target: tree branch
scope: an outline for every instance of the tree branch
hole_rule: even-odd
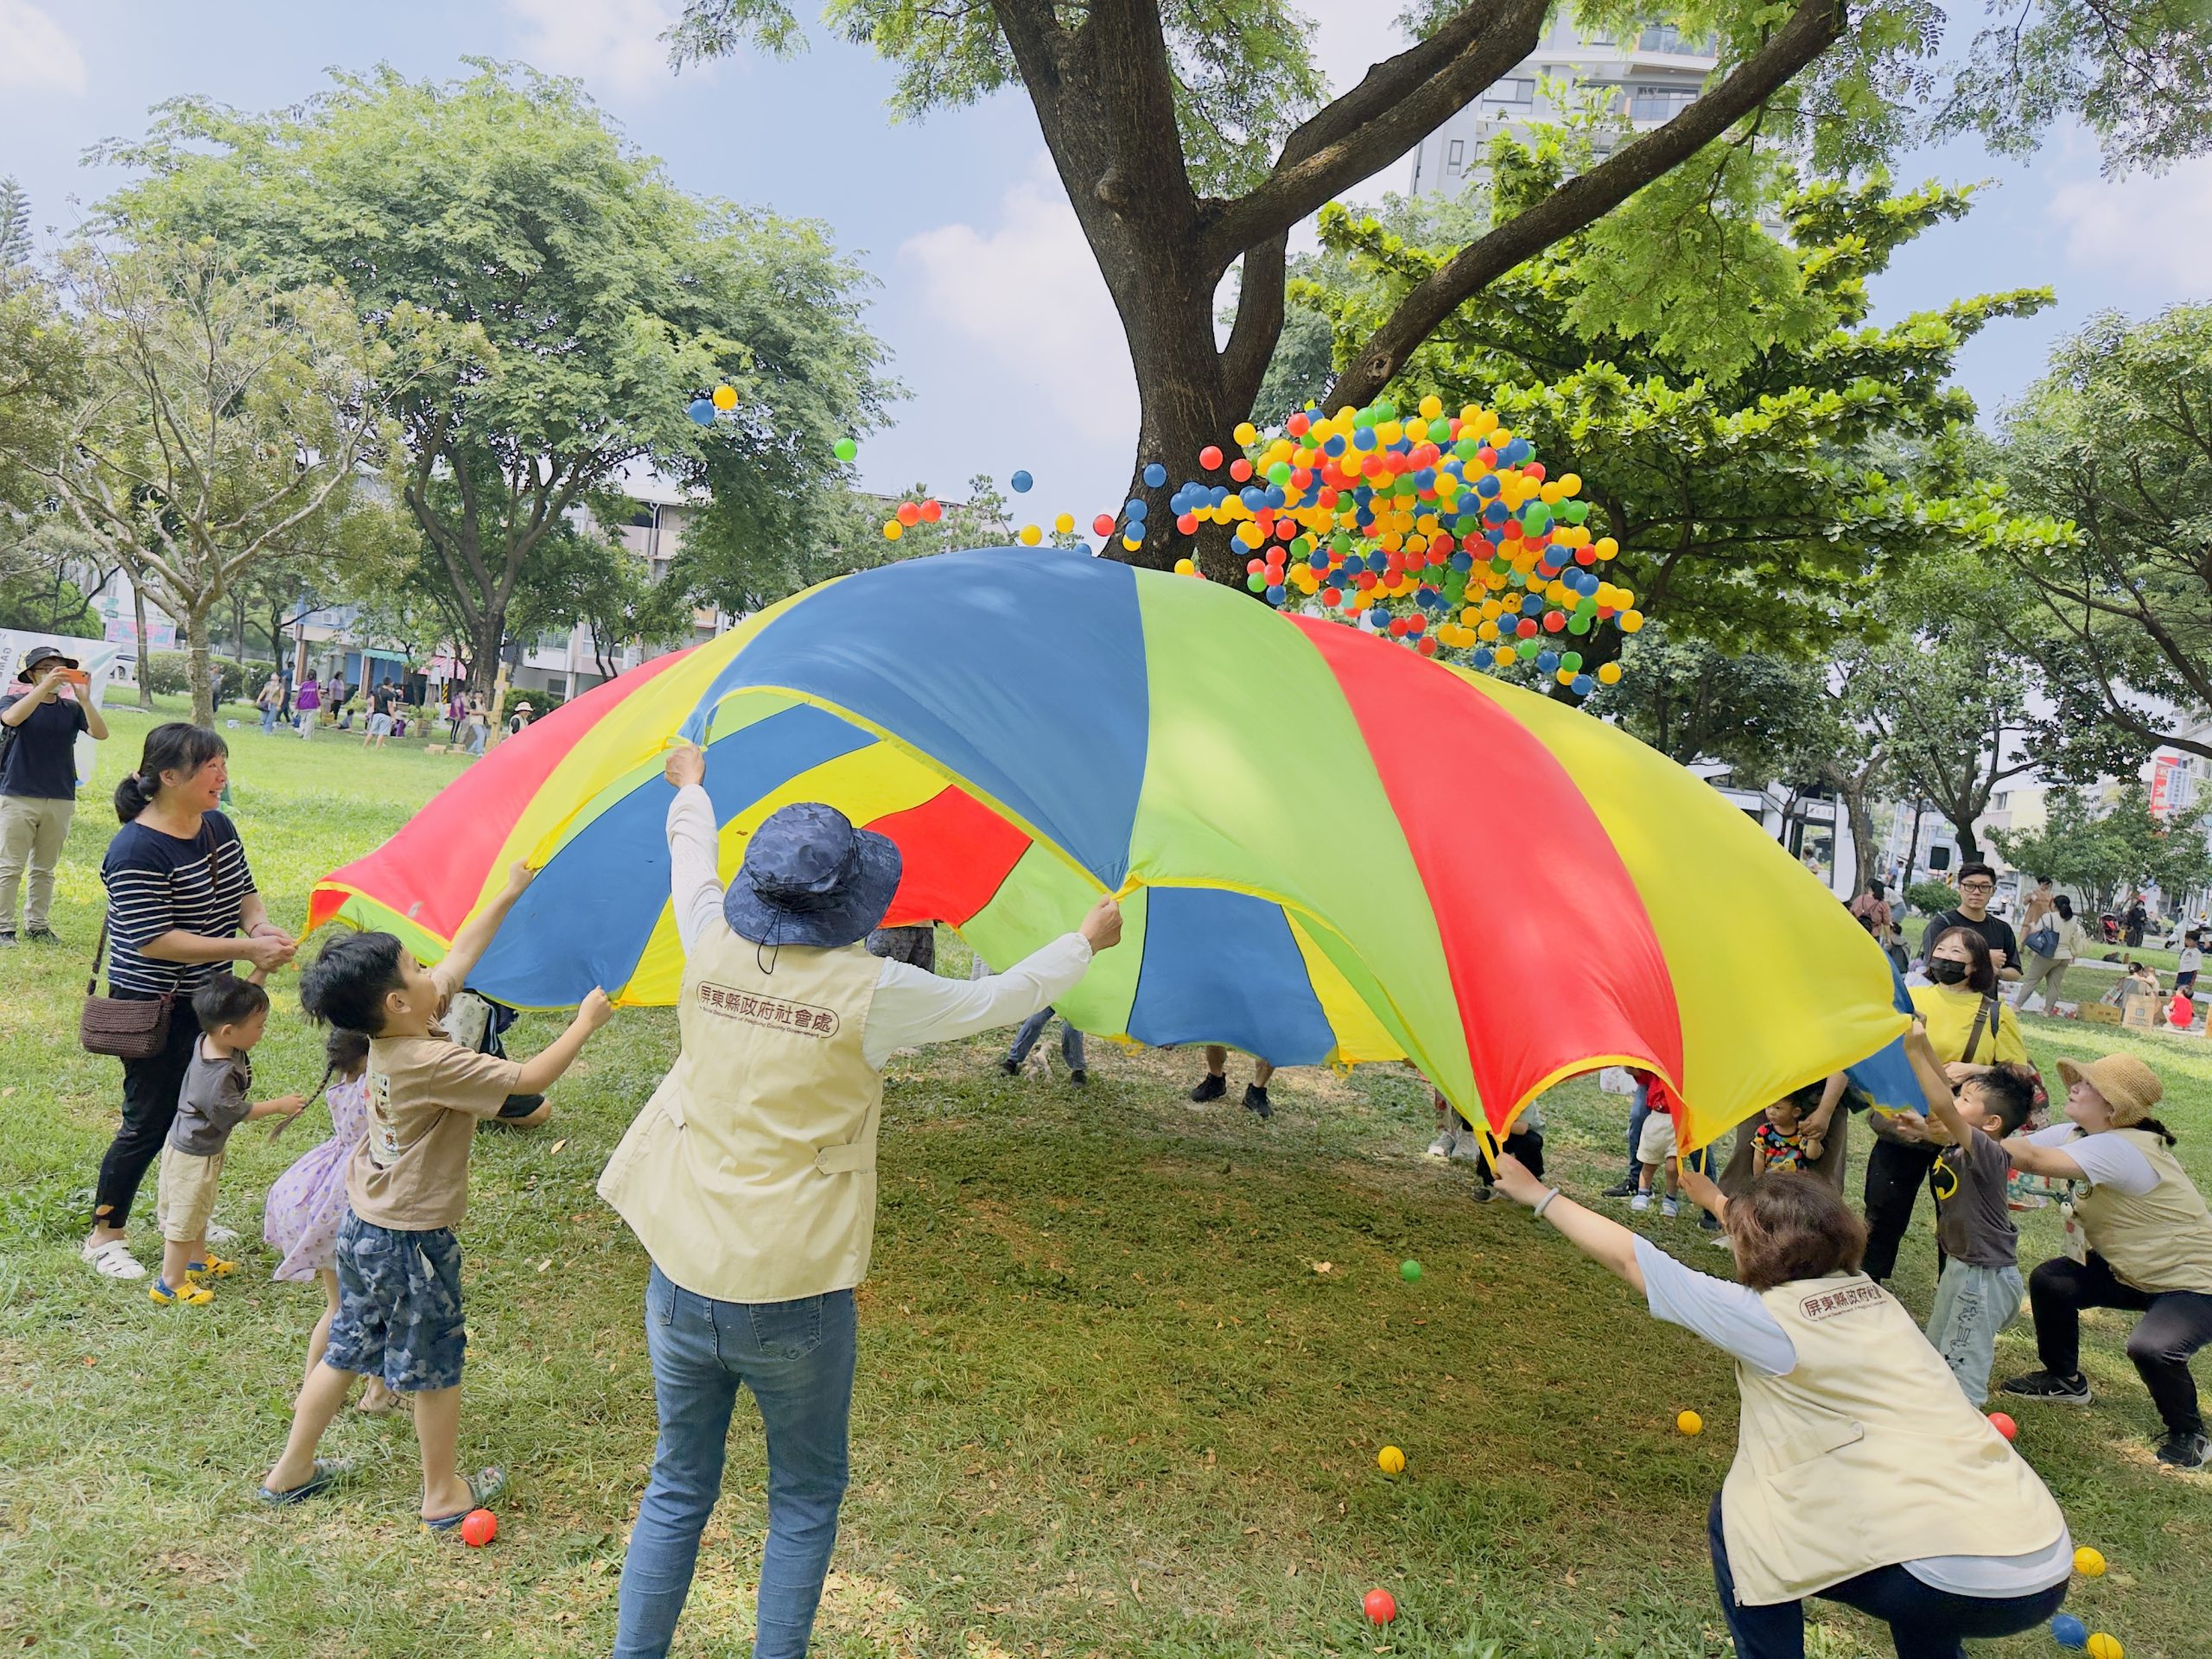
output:
[[[1246,251],[1240,282],[1237,309],[1230,336],[1222,353],[1224,390],[1232,407],[1249,410],[1255,397],[1281,334],[1285,308],[1287,235],[1279,234]]]
[[[1468,245],[1405,296],[1394,314],[1376,331],[1324,399],[1324,406],[1362,405],[1372,400],[1402,367],[1416,347],[1459,306],[1527,258],[1591,224],[1654,180],[1681,163],[1752,111],[1842,35],[1846,19],[1843,0],[1802,0],[1781,29],[1714,87],[1665,124],[1629,143],[1605,162],[1564,183],[1548,198]]]

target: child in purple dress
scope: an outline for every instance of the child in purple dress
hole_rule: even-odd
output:
[[[322,1356],[339,1301],[334,1246],[339,1226],[349,1212],[344,1175],[353,1151],[367,1132],[366,1072],[369,1039],[360,1033],[333,1029],[326,1040],[327,1067],[320,1092],[324,1092],[332,1114],[332,1137],[307,1150],[271,1186],[266,1199],[264,1240],[282,1255],[273,1276],[282,1282],[321,1281],[327,1305],[310,1338],[307,1370],[310,1376]],[[391,1410],[398,1398],[373,1376],[359,1406],[366,1412]]]

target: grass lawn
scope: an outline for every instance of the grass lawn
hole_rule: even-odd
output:
[[[875,1274],[863,1289],[853,1485],[816,1648],[827,1656],[1147,1655],[1711,1656],[1727,1651],[1705,1560],[1704,1515],[1732,1451],[1735,1399],[1727,1361],[1685,1333],[1650,1322],[1626,1291],[1507,1204],[1473,1205],[1468,1173],[1426,1162],[1427,1090],[1402,1067],[1282,1075],[1273,1124],[1183,1101],[1196,1058],[1097,1047],[1090,1090],[1000,1076],[982,1039],[895,1061],[888,1090]],[[622,1553],[655,1433],[639,1311],[646,1263],[592,1188],[602,1160],[673,1053],[671,1017],[626,1012],[562,1085],[546,1129],[480,1138],[465,1246],[473,1344],[462,1430],[465,1467],[499,1460],[512,1476],[497,1544],[476,1553],[416,1533],[415,1448],[405,1421],[348,1416],[332,1440],[359,1471],[339,1496],[272,1516],[250,1495],[281,1441],[319,1295],[268,1280],[270,1254],[256,1243],[210,1309],[160,1309],[77,1262],[93,1169],[116,1121],[118,1066],[79,1052],[73,1028],[111,821],[103,798],[148,723],[126,709],[71,836],[56,921],[70,946],[16,952],[0,1019],[0,1648],[49,1655],[545,1656],[606,1652]],[[2078,1584],[2071,1608],[2142,1659],[2203,1655],[2212,1614],[2212,1479],[2163,1474],[2149,1457],[2156,1423],[2110,1315],[2092,1315],[2084,1360],[2101,1396],[2089,1412],[2023,1408],[2021,1444],[2112,1573]],[[378,842],[467,762],[275,737],[232,734],[237,816],[276,918],[296,925],[313,878]],[[677,1652],[745,1653],[764,1522],[758,1424],[745,1406]],[[2212,1181],[2212,1046],[2031,1019],[2039,1062],[2125,1045],[2160,1066],[2185,1162]],[[1586,1193],[1618,1172],[1624,1103],[1580,1082],[1548,1098],[1554,1174]],[[258,1126],[239,1130],[225,1176],[224,1219],[257,1237],[262,1192],[316,1135],[313,1117],[270,1148]],[[320,1048],[283,982],[257,1071],[267,1092],[313,1084]],[[1887,1653],[1871,1623],[1816,1604],[1812,1652],[1824,1659]],[[1924,1313],[1934,1258],[1924,1230],[1910,1240],[1897,1288]],[[1397,1594],[1402,1617],[1380,1636],[1360,1620],[1359,1595],[1379,1584]],[[1652,1230],[1696,1266],[1719,1265],[1692,1224],[1651,1220]],[[2056,1220],[2026,1216],[2024,1261],[2056,1252]],[[2000,1375],[2033,1363],[2024,1321],[1999,1343]],[[150,1179],[132,1230],[143,1260],[154,1256]],[[1407,1449],[1408,1473],[1385,1480],[1374,1460],[1385,1441]],[[1977,1652],[2055,1653],[2038,1634]],[[531,1052],[553,1027],[530,1017],[516,1047]],[[1682,1407],[1705,1414],[1702,1438],[1674,1432]]]

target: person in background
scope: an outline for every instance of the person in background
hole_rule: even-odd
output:
[[[1512,1122],[1509,1134],[1497,1145],[1500,1152],[1514,1158],[1541,1180],[1544,1174],[1544,1121],[1540,1103],[1531,1101]],[[1483,1155],[1477,1134],[1470,1126],[1460,1144],[1468,1150],[1464,1159],[1472,1164],[1477,1183],[1470,1195],[1476,1202],[1487,1203],[1495,1196],[1495,1177],[1488,1158]]]
[[[2019,930],[2024,936],[2033,933],[2055,908],[2056,898],[2053,880],[2049,874],[2037,877],[2036,885],[2025,894]]]
[[[2009,1636],[2042,1624],[2064,1601],[2074,1546],[2063,1514],[2039,1478],[1961,1393],[1952,1375],[1899,1304],[1858,1270],[1865,1232],[1838,1193],[1805,1174],[1773,1175],[1731,1200],[1694,1170],[1683,1177],[1694,1198],[1720,1219],[1733,1250],[1737,1283],[1694,1272],[1634,1232],[1576,1204],[1508,1157],[1499,1160],[1498,1189],[1640,1294],[1653,1317],[1685,1328],[1734,1357],[1741,1426],[1734,1462],[1708,1513],[1708,1538],[1717,1595],[1738,1659],[1802,1659],[1806,1599],[1836,1600],[1886,1624],[1899,1659],[1962,1659],[1962,1638]],[[1608,1404],[1592,1400],[1593,1429]]]
[[[1923,963],[1931,956],[1935,941],[1947,931],[1963,926],[1979,934],[1993,960],[1994,972],[2000,980],[2018,980],[2021,953],[2015,933],[2009,922],[1990,913],[1988,906],[1995,890],[1996,874],[1987,863],[1974,862],[1963,865],[1958,872],[1959,906],[1932,918],[1923,935]]]
[[[1013,1044],[1000,1067],[1007,1077],[1017,1077],[1050,1020],[1056,1016],[1057,1009],[1049,1005],[1027,1019],[1018,1030]],[[1062,1017],[1061,1053],[1071,1083],[1077,1087],[1087,1086],[1088,1080],[1083,1032]]]
[[[1672,1113],[1655,1106],[1646,1116],[1638,1145],[1639,1172],[1637,1190],[1630,1199],[1631,1211],[1646,1211],[1650,1206],[1656,1179],[1663,1166],[1665,1182],[1661,1207],[1662,1215],[1670,1218],[1678,1215],[1680,1181],[1676,1127]]]
[[[2083,1308],[2110,1307],[2143,1313],[2126,1345],[2168,1433],[2156,1456],[2171,1468],[2202,1469],[2212,1458],[2189,1360],[2212,1340],[2212,1209],[2172,1154],[2176,1137],[2152,1113],[2163,1098],[2163,1084],[2151,1067],[2132,1055],[2108,1055],[2084,1065],[2063,1059],[2057,1065],[2068,1089],[2064,1122],[2005,1143],[2016,1170],[2082,1185],[2067,1206],[2068,1254],[2042,1262],[2029,1277],[2029,1294],[2042,1369],[2005,1382],[2004,1393],[2055,1403],[2088,1405],[2093,1395],[2079,1365],[2079,1322]]]
[[[2078,957],[2092,951],[2090,935],[2067,895],[2059,894],[2054,897],[2052,911],[2024,943],[2027,950],[2027,964],[2015,999],[2016,1007],[2026,1013],[2029,997],[2040,993],[2045,1014],[2053,1011],[2058,1001],[2067,971]],[[2048,953],[2034,948],[2039,944],[2050,944]]]
[[[260,712],[261,731],[264,735],[271,734],[285,702],[284,688],[279,677],[273,670],[257,696],[257,705]]]
[[[2201,934],[2192,928],[2184,937],[2183,946],[2177,955],[2177,969],[2174,988],[2177,994],[2194,998],[2194,987],[2201,969],[2202,956]]]
[[[1849,906],[1852,914],[1871,924],[1869,930],[1878,939],[1887,931],[1891,919],[1891,908],[1885,899],[1884,883],[1878,878],[1868,880],[1865,890]]]
[[[1196,1104],[1204,1104],[1223,1098],[1228,1090],[1226,1078],[1227,1047],[1215,1044],[1205,1046],[1206,1074],[1191,1091],[1190,1099]],[[1264,1121],[1272,1117],[1272,1106],[1267,1090],[1274,1068],[1269,1061],[1254,1057],[1253,1077],[1243,1094],[1242,1106]]]
[[[2127,999],[2135,996],[2158,997],[2161,988],[2156,972],[2145,963],[2132,960],[2126,963],[2126,971],[2104,995],[2102,1001],[2111,1006],[2124,1007]]]
[[[1823,1135],[1808,1127],[1807,1111],[1816,1109],[1816,1087],[1785,1097],[1770,1105],[1752,1128],[1751,1142],[1752,1179],[1776,1173],[1804,1173],[1818,1160],[1825,1146]]]
[[[518,702],[514,714],[506,723],[510,735],[518,734],[532,721],[534,712],[530,702],[525,700]]]
[[[448,721],[448,746],[455,746],[459,744],[463,726],[467,715],[467,705],[459,690],[454,688],[448,699],[445,711]]]
[[[311,671],[300,686],[295,702],[300,735],[304,740],[311,740],[321,703],[321,688],[315,676]]]
[[[480,757],[484,753],[488,738],[488,719],[485,700],[480,694],[472,693],[467,699],[467,753],[473,757]]]
[[[2131,900],[2124,915],[2123,942],[2129,949],[2141,948],[2149,919],[2149,913],[2143,896],[2137,893]]]
[[[22,687],[0,698],[0,741],[4,741],[4,756],[0,756],[0,949],[17,944],[17,895],[25,894],[21,938],[36,943],[57,943],[49,924],[55,874],[73,814],[77,785],[75,746],[79,732],[103,741],[110,729],[90,698],[88,680],[76,663],[49,644],[28,651],[18,670]]]

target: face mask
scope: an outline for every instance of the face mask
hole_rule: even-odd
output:
[[[1964,982],[1969,976],[1969,963],[1947,959],[1935,959],[1928,966],[1928,976],[1931,982],[1939,985],[1955,985]]]

